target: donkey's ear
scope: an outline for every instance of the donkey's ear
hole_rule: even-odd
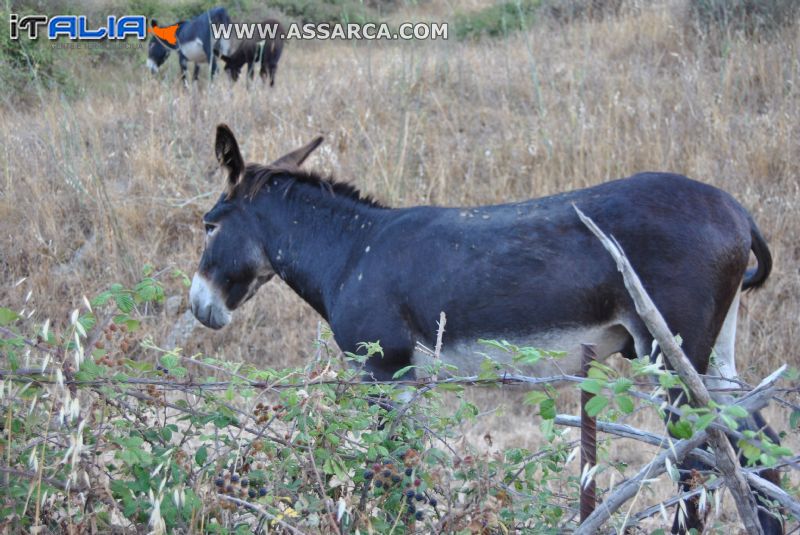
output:
[[[228,171],[228,186],[232,187],[238,182],[244,170],[245,165],[239,149],[238,144],[233,133],[227,125],[223,124],[219,124],[217,128],[215,146],[215,151],[218,162]]]
[[[323,142],[324,138],[321,136],[317,136],[310,142],[302,147],[295,150],[283,156],[276,160],[271,164],[272,166],[291,167],[299,167],[316,148]]]

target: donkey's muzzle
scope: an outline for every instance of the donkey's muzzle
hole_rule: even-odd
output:
[[[227,307],[220,293],[206,278],[195,272],[190,291],[190,299],[192,312],[196,319],[207,327],[214,329],[220,329],[229,323],[231,319],[231,312]]]

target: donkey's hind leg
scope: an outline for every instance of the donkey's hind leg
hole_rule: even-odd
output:
[[[716,391],[712,389],[736,388],[739,386],[737,382],[729,380],[738,378],[735,361],[735,338],[741,290],[739,290],[734,298],[715,343],[714,350],[708,372],[707,386],[712,390],[711,394],[715,401],[721,404],[732,404],[735,399],[732,394]],[[769,512],[766,507],[767,502],[762,494],[754,491],[759,507],[759,520],[765,535],[778,534],[783,534],[783,525],[779,517]],[[738,422],[741,430],[763,431],[772,442],[779,445],[779,438],[776,434],[766,423],[760,412],[756,411],[747,418]],[[776,469],[765,469],[759,473],[764,478],[779,486],[779,475]],[[747,460],[742,456],[739,460],[744,464]]]

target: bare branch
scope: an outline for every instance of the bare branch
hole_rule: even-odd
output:
[[[291,533],[297,535],[306,535],[302,531],[289,524],[257,505],[235,497],[222,494],[217,494],[218,498],[237,504],[250,510],[257,514],[261,517],[266,518],[277,524]]]

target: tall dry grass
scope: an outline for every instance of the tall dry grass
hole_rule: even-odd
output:
[[[177,82],[176,61],[160,80],[145,75],[143,51],[90,65],[80,51],[61,51],[83,81],[83,96],[69,100],[56,93],[35,94],[29,107],[2,109],[0,122],[0,304],[64,322],[80,294],[93,295],[115,281],[133,282],[144,264],[193,272],[203,244],[202,213],[211,207],[223,186],[211,147],[216,123],[225,122],[235,130],[247,160],[265,163],[322,132],[327,142],[306,165],[348,181],[389,205],[404,206],[425,203],[457,205],[513,201],[591,185],[644,170],[671,170],[703,180],[731,192],[751,211],[768,240],[776,262],[766,287],[743,298],[738,339],[739,372],[754,380],[786,361],[797,366],[800,300],[800,25],[790,26],[768,40],[736,38],[723,42],[705,40],[692,31],[685,2],[666,2],[622,11],[620,16],[561,25],[545,21],[510,39],[472,43],[442,42],[394,43],[287,43],[274,89],[205,81],[186,92]],[[234,324],[219,332],[196,327],[184,342],[185,350],[279,367],[307,361],[319,318],[285,285],[276,279],[236,314]],[[510,405],[512,409],[481,420],[470,436],[493,435],[496,444],[535,441],[529,410],[521,407],[512,394],[471,394],[478,400]],[[142,334],[165,344],[187,306],[187,292],[177,280],[164,276],[168,294],[178,296],[177,310],[159,311]],[[448,17],[449,3],[431,2],[394,18]],[[639,447],[618,449],[611,456],[631,462],[645,455]],[[633,424],[657,426],[650,418],[635,415]],[[576,411],[575,398],[558,410]],[[31,289],[33,302],[23,302]]]

